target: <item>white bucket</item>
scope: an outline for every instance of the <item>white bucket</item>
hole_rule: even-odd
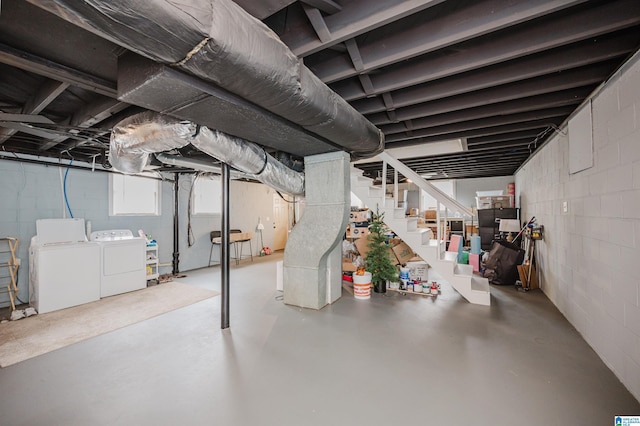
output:
[[[422,283],[418,282],[414,282],[414,286],[413,291],[417,293],[422,293]]]
[[[371,293],[371,272],[365,272],[364,275],[353,274],[354,292],[354,298],[362,300],[370,299]]]

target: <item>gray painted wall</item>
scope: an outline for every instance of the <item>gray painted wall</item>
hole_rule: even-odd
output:
[[[552,138],[535,156],[516,173],[516,190],[520,197],[523,218],[535,216],[545,228],[545,239],[536,245],[542,290],[566,317],[636,398],[640,399],[640,141],[640,52],[603,86],[592,100],[592,127],[593,143],[594,165],[589,169],[569,175],[569,152],[566,126]],[[568,203],[568,212],[563,212],[563,201]]]
[[[24,301],[28,300],[28,249],[31,237],[36,234],[35,221],[40,218],[63,218],[63,204],[59,167],[53,165],[47,166],[0,160],[0,236],[19,237],[19,256],[22,262],[19,272],[19,298]],[[173,183],[168,181],[162,183],[161,216],[109,216],[109,182],[108,173],[70,169],[67,179],[67,192],[70,205],[75,217],[91,221],[93,231],[120,228],[131,229],[135,234],[140,228],[158,241],[161,273],[170,273],[173,249]],[[231,227],[254,232],[260,215],[266,228],[263,232],[264,245],[273,246],[273,222],[267,222],[266,217],[273,219],[273,190],[262,184],[232,181],[230,185]],[[192,215],[192,226],[195,244],[189,248],[187,242],[187,204],[192,175],[180,175],[179,205],[180,233],[179,244],[181,272],[208,266],[210,247],[209,231],[220,229],[220,215]],[[0,296],[0,306],[8,306],[8,296],[3,292]],[[254,255],[259,251],[258,236],[254,234],[253,245]],[[215,260],[219,254],[216,247],[213,254]],[[166,178],[173,179],[173,174],[165,174]]]

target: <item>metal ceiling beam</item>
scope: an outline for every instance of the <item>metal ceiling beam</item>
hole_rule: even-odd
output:
[[[549,119],[545,119],[522,123],[510,124],[499,126],[481,128],[462,131],[455,131],[451,133],[440,134],[429,136],[424,136],[413,139],[400,140],[393,142],[388,142],[385,148],[400,148],[425,144],[433,142],[439,142],[446,139],[465,138],[468,140],[472,138],[492,138],[494,137],[498,139],[510,134],[518,132],[535,132],[534,138],[538,133],[542,132],[551,125],[560,125],[566,116],[562,116]]]
[[[520,158],[502,163],[496,163],[488,161],[485,163],[470,163],[465,165],[465,163],[459,167],[452,169],[450,164],[446,164],[421,167],[415,167],[416,173],[423,174],[437,172],[437,169],[445,169],[448,175],[454,175],[469,172],[473,172],[481,166],[481,169],[485,171],[492,170],[500,170],[512,167],[517,167],[522,160]]]
[[[353,65],[354,69],[358,72],[364,69],[364,65],[355,39],[347,39],[345,43],[347,50],[349,56]]]
[[[38,114],[42,111],[58,97],[63,92],[69,87],[68,83],[52,80],[46,80],[30,98],[26,102],[22,109],[22,114]],[[19,130],[15,128],[5,128],[0,130],[0,146],[6,141]]]
[[[427,55],[408,62],[402,66],[394,67],[371,76],[376,94],[395,90],[473,70],[573,43],[613,31],[640,24],[640,2],[633,0],[620,0],[612,4],[606,4],[566,16],[553,17],[542,24],[538,22],[515,29],[502,37],[484,37],[453,53],[436,55]],[[332,89],[349,102],[368,96],[351,80],[331,84]]]
[[[478,107],[470,110],[464,110],[448,114],[430,116],[412,120],[413,128],[410,130],[414,136],[419,135],[422,131],[447,126],[465,125],[465,123],[472,123],[472,127],[486,127],[482,124],[498,122],[505,125],[508,119],[510,123],[515,123],[549,117],[556,117],[561,115],[568,116],[574,108],[578,104],[592,91],[591,87],[570,90],[551,94],[516,100],[488,106],[487,108]],[[402,130],[402,124],[398,123],[392,128],[388,126],[382,126],[381,130],[385,133],[385,140],[391,142],[399,135],[406,133],[408,129]]]
[[[342,10],[342,6],[331,0],[301,0],[302,3],[310,6],[328,14],[333,14],[338,12]]]
[[[374,8],[369,0],[353,0],[344,4],[341,11],[325,17],[325,22],[332,37],[330,41],[324,42],[295,29],[279,35],[283,42],[299,57],[305,57],[336,44],[403,18],[443,2],[445,0],[376,0]]]
[[[29,72],[56,80],[113,98],[117,98],[117,91],[115,82],[111,82],[85,73],[40,57],[19,50],[0,43],[0,62]]]
[[[468,145],[468,150],[469,152],[481,150],[487,147],[492,147],[515,146],[520,145],[527,144],[535,140],[539,132],[532,132],[525,137],[507,139],[490,141]]]
[[[376,36],[371,43],[363,42],[360,47],[366,71],[370,71],[403,61],[484,35],[528,21],[586,1],[584,0],[550,0],[533,2],[529,0],[487,0],[478,2],[470,2],[465,6],[451,11],[446,15],[425,16],[422,20],[415,20],[416,24],[397,28],[384,38],[384,49]],[[344,59],[339,57],[323,61],[314,65],[311,61],[308,65],[324,82],[329,83],[355,76],[355,71],[344,66]]]
[[[327,42],[331,40],[331,35],[327,26],[323,18],[319,9],[315,7],[310,6],[304,2],[302,5],[303,9],[309,20],[313,28],[321,42]]]
[[[519,158],[523,156],[528,156],[529,152],[525,149],[520,151],[512,152],[488,153],[484,152],[472,153],[468,152],[453,154],[449,154],[441,157],[423,158],[405,160],[401,160],[404,164],[410,167],[414,167],[416,165],[422,165],[427,166],[447,164],[454,164],[461,161],[468,161],[478,159],[482,160],[501,161],[510,161],[514,158]]]
[[[486,117],[497,114],[519,112],[540,109],[542,105],[557,106],[568,98],[585,97],[610,73],[602,71],[599,76],[595,75],[583,75],[574,80],[560,75],[553,76],[536,81],[531,81],[520,84],[509,85],[494,89],[481,91],[395,110],[397,121],[413,120],[413,128],[426,127],[419,124],[421,119],[426,118],[427,120],[436,119],[442,114],[443,125],[449,116],[458,118],[449,118],[449,122]],[[371,122],[377,126],[381,126],[393,123],[385,113],[378,113],[368,117]],[[463,111],[468,111],[470,117],[466,117]]]
[[[482,120],[481,124],[471,123],[466,123],[441,126],[418,131],[423,134],[404,137],[398,135],[391,135],[392,140],[386,139],[386,149],[392,148],[417,145],[423,143],[440,141],[446,139],[479,137],[526,130],[531,129],[545,128],[552,124],[557,125],[561,123],[567,116],[559,117],[547,117],[530,121],[522,120],[514,121],[512,117],[506,118],[499,117],[489,120]]]
[[[102,98],[85,105],[73,114],[70,120],[70,127],[88,128],[93,126],[114,115],[130,106],[129,104],[110,98]],[[45,151],[55,146],[68,140],[68,137],[60,136],[43,143],[39,148],[40,151]],[[81,145],[84,141],[74,141],[72,145],[66,148],[69,149]]]
[[[487,143],[506,141],[516,140],[528,138],[535,138],[540,131],[545,130],[541,128],[542,129],[534,129],[518,132],[508,133],[497,135],[485,136],[481,137],[469,138],[467,140],[467,144],[469,148],[475,145],[481,145]]]
[[[393,96],[394,106],[398,108],[488,88],[581,67],[596,63],[619,58],[636,50],[640,37],[635,33],[626,32],[619,36],[609,37],[598,40],[596,44],[591,40],[514,60],[477,70],[472,73],[465,73],[438,80],[425,83],[391,92],[382,93],[383,97],[389,93]],[[353,106],[364,115],[389,110],[383,99],[379,97],[362,99],[351,102]]]

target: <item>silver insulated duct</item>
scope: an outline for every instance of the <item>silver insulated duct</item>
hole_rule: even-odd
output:
[[[371,123],[313,74],[268,27],[230,0],[28,0],[36,5],[158,63],[165,64],[217,85],[315,134],[357,157],[373,156],[384,149],[383,134]]]
[[[113,127],[111,137],[109,159],[115,169],[124,173],[140,173],[148,163],[151,154],[183,147],[189,144],[244,173],[250,178],[257,180],[279,191],[295,195],[304,195],[304,175],[287,167],[268,154],[258,145],[188,121],[180,120],[154,113],[141,113],[123,120]]]

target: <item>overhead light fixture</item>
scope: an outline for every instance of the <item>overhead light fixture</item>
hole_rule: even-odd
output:
[[[397,148],[388,148],[384,151],[397,159],[418,158],[467,151],[467,143],[466,138],[455,139],[432,142]],[[361,164],[382,161],[379,157],[375,156],[375,157],[365,159],[354,162],[354,164]]]

